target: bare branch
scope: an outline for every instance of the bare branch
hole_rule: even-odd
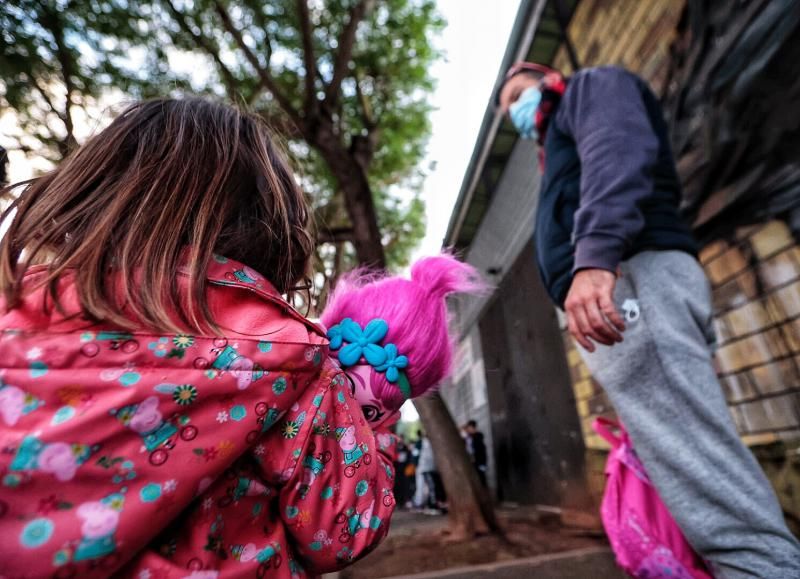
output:
[[[301,132],[293,121],[287,117],[287,115],[280,110],[269,110],[256,107],[253,110],[264,120],[273,132],[278,134],[288,140],[299,139],[303,137]]]
[[[65,43],[63,27],[58,15],[47,9],[44,14],[43,22],[52,34],[56,47],[56,58],[59,63],[63,82],[66,90],[65,103],[63,115],[53,110],[64,123],[67,134],[63,142],[58,145],[63,156],[77,144],[74,135],[74,126],[71,109],[73,105],[73,96],[77,91],[73,78],[74,72],[74,63]]]
[[[335,108],[334,104],[338,97],[340,86],[347,72],[347,67],[352,55],[352,51],[355,41],[356,32],[359,24],[372,9],[376,0],[360,0],[350,11],[350,17],[341,34],[338,41],[338,52],[334,64],[332,79],[326,90],[326,101],[331,103],[331,109]]]
[[[354,239],[354,230],[350,227],[344,228],[320,229],[317,233],[317,243],[330,243],[339,244],[348,241],[352,242]]]
[[[315,86],[316,68],[317,70],[313,49],[313,38],[309,11],[307,1],[305,0],[296,0],[299,23],[299,27],[301,31],[305,71],[305,107],[307,116],[312,115],[316,106]]]
[[[288,99],[283,95],[278,86],[270,74],[269,71],[262,67],[255,54],[245,42],[240,30],[237,29],[225,8],[219,0],[215,0],[214,5],[217,13],[220,17],[224,28],[232,35],[237,45],[256,72],[263,87],[271,93],[281,107],[293,121],[297,124],[299,129],[302,125],[302,121],[299,114],[294,108]]]
[[[258,100],[261,96],[263,91],[263,87],[257,87],[250,95],[246,102],[247,108],[252,108],[253,106]]]
[[[365,126],[370,133],[376,126],[372,104],[368,96],[363,93],[360,85],[363,79],[363,75],[357,71],[356,76],[355,88],[358,101],[360,105],[359,111]]]
[[[335,243],[335,254],[333,264],[333,274],[330,283],[330,287],[335,287],[342,273],[342,264],[345,251],[344,242]]]
[[[71,110],[73,103],[73,99],[76,89],[73,78],[73,68],[71,60],[66,51],[62,31],[60,31],[56,38],[58,59],[61,66],[62,73],[66,91],[64,113],[63,119],[65,123],[67,131],[67,141],[74,141],[74,137],[73,133],[74,129]]]
[[[263,7],[259,7],[258,9],[254,9],[253,13],[256,24],[261,28],[264,34],[264,41],[266,50],[265,59],[267,67],[270,67],[273,50],[269,32],[268,22],[263,12]]]
[[[317,76],[317,80],[323,85],[321,86],[325,86],[326,82],[322,74],[318,69],[316,75]]]
[[[38,81],[34,76],[29,75],[25,75],[28,80],[40,95],[52,113],[54,113],[66,126],[66,120],[62,112],[57,109],[47,93],[41,86]]]
[[[221,59],[218,48],[209,37],[195,32],[186,19],[186,15],[179,11],[171,0],[165,0],[165,3],[170,13],[180,27],[186,34],[190,35],[199,48],[200,48],[213,59],[223,79],[229,97],[231,101],[236,102],[238,97],[236,90],[238,83],[234,75]]]

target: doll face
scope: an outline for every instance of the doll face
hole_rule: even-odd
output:
[[[372,370],[371,366],[365,364],[353,366],[346,369],[346,374],[350,381],[353,394],[358,403],[361,405],[365,417],[371,426],[375,427],[386,422],[396,414],[399,414],[397,410],[388,408],[379,400],[374,396],[370,384]]]

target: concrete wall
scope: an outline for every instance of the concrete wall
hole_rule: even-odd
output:
[[[570,378],[562,350],[552,351],[553,336],[559,336],[556,315],[541,285],[532,247],[532,239],[539,181],[535,145],[528,141],[519,140],[492,195],[490,204],[464,259],[485,274],[496,290],[484,297],[457,300],[455,309],[462,340],[459,347],[461,357],[452,385],[443,388],[444,399],[459,424],[472,417],[480,423],[490,449],[490,479],[497,496],[505,501],[573,506],[586,504],[583,456],[584,450],[574,401],[569,393]]]
[[[530,240],[533,229],[533,219],[536,207],[539,175],[536,166],[535,145],[528,141],[519,141],[493,195],[491,204],[464,259],[483,273],[491,284],[499,285],[523,248]],[[492,427],[491,410],[489,406],[481,338],[478,323],[494,296],[490,294],[477,298],[462,298],[455,300],[454,315],[459,334],[455,376],[442,389],[443,397],[456,423],[460,425],[471,419],[476,420],[485,436],[488,454],[488,476],[490,487],[497,493],[494,433]],[[496,275],[487,274],[488,270],[497,271]]]
[[[569,373],[561,344],[553,339],[559,332],[556,316],[539,276],[535,261],[533,244],[528,242],[499,287],[489,308],[481,318],[480,327],[496,457],[499,497],[506,501],[584,508],[590,503],[586,490],[583,443],[580,436],[580,426],[570,388]]]
[[[484,435],[487,449],[488,485],[493,489],[497,488],[492,426],[487,394],[485,370],[479,330],[476,325],[459,343],[456,359],[456,369],[453,377],[440,392],[457,425],[461,426],[471,419],[478,423],[478,428]]]
[[[519,139],[516,144],[491,199],[489,207],[465,256],[465,260],[485,275],[489,283],[499,285],[533,235],[535,211],[537,207],[540,175],[538,170],[535,144],[531,141]],[[483,297],[458,300],[457,308],[459,328],[463,334],[471,330],[492,298],[490,294]],[[488,274],[489,270],[497,273]]]

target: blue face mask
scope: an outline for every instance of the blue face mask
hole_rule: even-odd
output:
[[[525,90],[514,103],[510,106],[509,111],[511,120],[521,137],[525,139],[536,139],[538,136],[535,124],[535,113],[541,101],[542,96],[538,87],[532,86]]]

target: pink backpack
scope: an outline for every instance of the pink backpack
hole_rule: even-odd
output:
[[[618,564],[630,576],[641,579],[711,579],[712,575],[700,557],[691,547],[659,496],[635,453],[628,435],[621,424],[599,417],[593,424],[594,430],[611,444],[611,448],[605,470],[607,481],[601,508],[601,517]],[[610,428],[618,430],[620,435],[613,434]]]

